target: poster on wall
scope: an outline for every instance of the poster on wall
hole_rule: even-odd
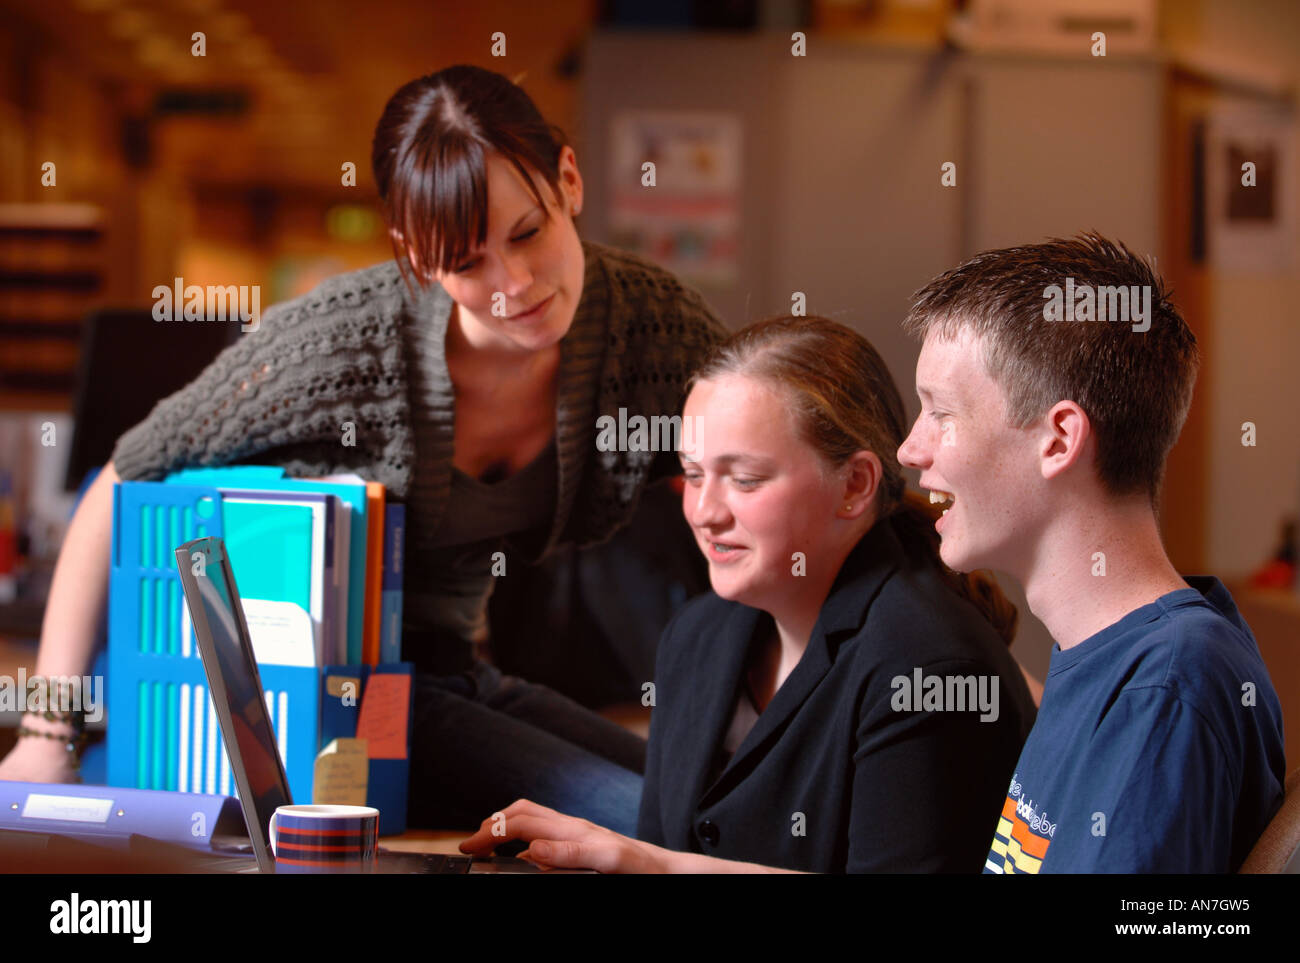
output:
[[[1294,270],[1296,249],[1295,122],[1290,113],[1253,105],[1219,107],[1208,115],[1204,128],[1206,220],[1209,261],[1214,268],[1237,274],[1284,274]]]
[[[739,258],[742,127],[740,117],[731,113],[633,110],[617,113],[611,126],[611,178],[613,185],[610,214],[611,243],[646,257],[692,284],[722,286],[736,283],[740,272]]]

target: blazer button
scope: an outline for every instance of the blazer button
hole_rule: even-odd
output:
[[[717,846],[720,838],[720,831],[718,826],[709,819],[707,817],[698,824],[697,831],[702,842],[710,846]]]

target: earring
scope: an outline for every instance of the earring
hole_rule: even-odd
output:
[[[851,503],[845,505],[845,510],[848,511],[852,511],[854,507]]]

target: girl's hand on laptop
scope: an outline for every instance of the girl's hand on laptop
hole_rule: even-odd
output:
[[[526,840],[531,846],[519,855],[544,869],[555,868],[592,869],[605,873],[661,873],[670,871],[670,859],[674,854],[657,846],[632,839],[582,819],[565,815],[527,800],[518,800],[504,810],[485,819],[476,833],[460,845],[460,851],[479,856],[489,856],[494,848],[512,840]]]

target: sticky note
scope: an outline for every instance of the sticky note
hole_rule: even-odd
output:
[[[361,691],[360,679],[353,677],[329,675],[326,680],[326,690],[328,695],[332,697],[342,697],[347,694],[356,700]]]
[[[410,705],[411,675],[403,673],[373,673],[365,686],[356,737],[369,740],[369,758],[374,759],[403,759],[407,757],[408,714]]]
[[[369,761],[367,739],[339,738],[332,741],[320,752],[315,760],[312,799],[314,804],[322,805],[327,804],[365,806],[367,798]]]

